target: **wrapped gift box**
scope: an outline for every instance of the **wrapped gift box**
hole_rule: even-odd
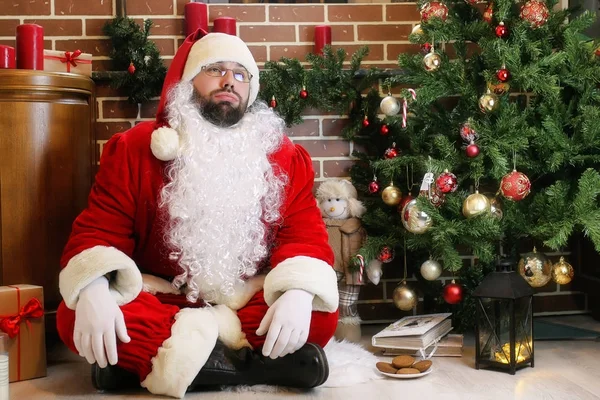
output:
[[[92,55],[89,53],[83,53],[78,50],[72,52],[70,51],[66,51],[44,50],[44,70],[50,72],[67,72],[90,76],[92,72]]]
[[[43,288],[40,286],[21,284],[20,285],[0,286],[0,331],[9,335],[9,381],[13,382],[46,376],[46,353],[43,302]]]

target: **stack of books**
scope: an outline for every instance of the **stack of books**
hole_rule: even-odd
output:
[[[372,345],[382,349],[384,355],[400,355],[404,354],[422,356],[462,356],[463,336],[456,334],[448,334],[452,329],[451,313],[434,314],[405,317],[391,324],[372,337]]]

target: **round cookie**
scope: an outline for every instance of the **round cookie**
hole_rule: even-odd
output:
[[[420,360],[422,361],[415,362],[412,366],[412,368],[414,368],[420,371],[420,372],[424,372],[428,370],[431,366],[432,365],[432,361],[428,360]]]
[[[411,367],[414,362],[415,362],[415,358],[411,356],[407,355],[401,355],[394,357],[392,361],[392,365],[398,369],[403,368]]]
[[[414,368],[401,368],[395,373],[398,374],[419,374],[420,372],[418,369]]]
[[[397,370],[392,364],[384,362],[377,362],[376,366],[379,371],[386,373],[394,374],[397,373]]]

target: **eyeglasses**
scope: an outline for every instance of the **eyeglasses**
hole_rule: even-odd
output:
[[[220,64],[210,64],[201,68],[208,76],[215,77],[221,77],[225,76],[228,71],[232,71],[235,80],[240,82],[249,83],[252,78],[252,74],[249,73],[246,69],[242,68],[237,68],[231,69],[224,66]]]

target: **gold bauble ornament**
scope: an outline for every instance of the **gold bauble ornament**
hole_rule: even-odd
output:
[[[399,204],[402,198],[402,194],[401,190],[392,183],[383,190],[381,196],[384,203],[390,206],[394,206]]]
[[[533,287],[541,287],[547,284],[550,280],[552,276],[552,264],[543,253],[538,253],[534,246],[533,252],[527,253],[523,255],[518,264],[518,269],[521,276]]]
[[[491,208],[490,200],[484,195],[477,191],[470,195],[465,199],[463,203],[462,212],[465,217],[469,219],[477,216],[482,214],[490,212],[490,206]]]
[[[410,311],[416,306],[417,302],[417,297],[414,291],[407,286],[404,280],[400,285],[396,287],[393,293],[393,300],[396,307],[401,310],[406,311]]]
[[[501,220],[503,216],[503,212],[501,200],[497,197],[493,197],[489,199],[490,201],[490,209],[491,215],[495,218],[499,220]]]
[[[424,34],[420,24],[418,24],[414,26],[411,32],[411,34],[420,35]]]
[[[486,93],[480,97],[479,101],[479,105],[482,112],[487,113],[495,111],[499,105],[499,100],[496,94],[493,93],[488,89]]]
[[[431,217],[427,214],[419,209],[417,203],[417,199],[415,198],[406,203],[402,211],[401,215],[401,219],[404,227],[410,232],[416,234],[421,234],[427,231],[431,227],[432,223]]]
[[[393,116],[399,113],[401,107],[399,101],[394,97],[389,94],[380,102],[380,108],[383,113],[387,116]]]
[[[553,281],[561,285],[564,285],[570,283],[574,275],[574,271],[573,267],[563,259],[565,258],[561,256],[559,262],[553,265],[551,274]]]
[[[423,59],[424,66],[427,71],[436,71],[441,65],[441,58],[438,54],[434,52],[432,47],[431,52],[426,55]]]

